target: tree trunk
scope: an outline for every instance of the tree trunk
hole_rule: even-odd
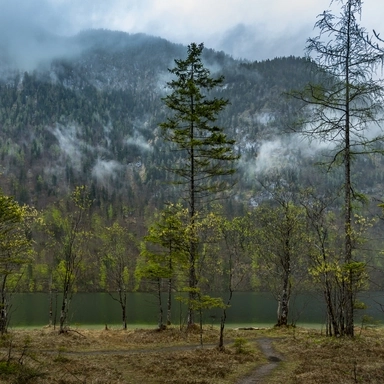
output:
[[[60,318],[59,320],[60,324],[59,333],[64,333],[65,331],[65,327],[67,316],[67,293],[63,293],[63,299],[60,314]]]
[[[127,325],[126,310],[126,305],[124,304],[123,303],[121,308],[122,310],[122,315],[123,329],[125,330],[127,329]]]
[[[194,122],[191,121],[189,129],[189,139],[191,144],[190,149],[189,162],[190,160],[190,180],[189,191],[190,213],[190,224],[192,228],[192,234],[195,226],[196,192],[195,185],[195,149],[193,143],[195,139],[195,129]],[[196,245],[194,239],[191,239],[190,248],[189,282],[189,302],[187,326],[190,327],[194,325],[194,314],[192,302],[193,304],[196,300],[196,287],[197,283],[196,274]],[[193,116],[195,112],[195,100],[192,94],[190,97],[190,108],[191,116]],[[192,64],[191,69],[190,77],[193,82],[194,76],[194,68]]]
[[[172,280],[171,277],[168,281],[168,292],[167,309],[167,325],[171,325],[171,315],[172,297]]]
[[[189,292],[188,309],[188,313],[187,326],[189,327],[193,326],[195,322],[194,315],[193,303],[197,302],[196,301],[196,287],[195,266],[195,260],[194,255],[191,255],[190,261],[189,274]]]
[[[52,274],[51,272],[50,279],[49,296],[50,297],[49,302],[49,327],[51,327],[53,323],[53,300],[52,283]]]
[[[1,287],[1,293],[0,314],[0,331],[1,335],[2,335],[7,332],[8,318],[8,313],[6,293],[6,285],[7,275],[4,275]]]
[[[290,292],[291,262],[290,255],[291,257],[290,248],[290,231],[288,231],[285,243],[285,249],[284,260],[282,261],[284,274],[283,279],[283,285],[282,294],[280,300],[281,300],[280,305],[280,312],[278,318],[277,326],[288,326],[289,301],[290,297]]]
[[[227,309],[229,306],[232,299],[233,293],[232,284],[231,279],[232,281],[232,269],[231,267],[230,280],[229,297],[227,301],[226,305],[223,309],[223,312],[221,317],[220,326],[219,346],[218,346],[220,350],[224,350],[224,332],[227,315]]]
[[[327,326],[327,335],[330,336],[339,336],[340,334],[340,328],[338,323],[337,322],[334,309],[334,305],[332,299],[331,290],[327,276],[326,275],[326,280],[325,284],[324,295],[326,303],[327,309],[327,322],[329,326],[328,328]]]
[[[125,289],[119,289],[119,301],[121,306],[122,316],[122,325],[124,330],[128,329],[127,328],[127,324],[126,307],[126,294]]]
[[[350,89],[349,78],[350,70],[351,40],[352,3],[349,1],[348,6],[347,31],[347,40],[345,65],[345,84],[346,88],[345,93],[345,156],[344,160],[345,166],[345,220],[345,263],[348,264],[352,261],[352,241],[351,232],[352,228],[351,223],[352,210],[351,199],[352,199],[351,192],[351,159],[350,136]],[[353,337],[354,335],[354,310],[352,282],[352,278],[350,268],[345,287],[345,335]]]
[[[194,311],[193,307],[196,302],[197,298],[197,293],[196,288],[197,290],[196,265],[195,267],[196,261],[196,244],[192,239],[190,246],[190,253],[189,276],[189,291],[188,308],[188,312],[187,327],[190,327],[194,325],[195,321]],[[192,225],[194,225],[194,219],[191,217]]]
[[[157,292],[159,309],[158,318],[158,328],[159,330],[163,330],[164,327],[163,322],[163,310],[162,306],[161,289],[161,280],[159,277],[157,280]]]
[[[66,326],[68,310],[69,301],[70,287],[69,277],[68,272],[65,280],[63,294],[63,298],[61,307],[59,323],[60,323],[59,332],[60,333],[64,333],[66,330]]]
[[[288,284],[283,284],[287,287],[283,289],[283,291],[279,304],[279,312],[278,317],[277,326],[287,326],[288,324],[289,303],[289,301]]]

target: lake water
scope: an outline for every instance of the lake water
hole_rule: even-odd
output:
[[[121,312],[119,304],[106,293],[79,293],[74,295],[70,305],[69,316],[71,326],[86,326],[103,327],[106,323],[110,326],[119,326],[121,322]],[[276,302],[270,294],[255,292],[239,292],[234,294],[230,307],[227,312],[227,326],[260,326],[273,325],[276,321]],[[49,324],[50,295],[41,293],[13,294],[12,301],[10,327],[39,327]],[[290,320],[299,325],[313,326],[320,327],[325,321],[324,304],[320,295],[314,294],[302,294],[291,300],[291,312]],[[128,297],[127,308],[128,327],[151,326],[157,325],[157,302],[155,296],[149,293],[130,293]],[[377,302],[384,303],[384,292],[363,294],[362,300],[369,305],[366,310],[356,310],[356,324],[358,324],[363,314],[367,314],[380,321],[384,321],[384,314]],[[173,324],[177,325],[185,321],[186,307],[174,299],[173,306]],[[211,310],[204,311],[204,324],[218,325],[220,321],[221,310]],[[57,303],[53,299],[53,313],[59,321],[60,296]],[[166,304],[166,295],[162,298]]]

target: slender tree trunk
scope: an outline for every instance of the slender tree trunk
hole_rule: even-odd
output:
[[[194,324],[194,312],[192,303],[196,302],[196,289],[197,285],[196,272],[196,247],[195,240],[191,238],[190,248],[189,281],[189,294],[188,315],[187,326],[189,327]],[[191,144],[190,153],[190,184],[189,189],[190,211],[190,224],[192,228],[192,233],[194,233],[195,219],[195,172],[195,161],[194,146],[195,145]],[[194,124],[192,121],[190,124],[190,141],[192,144],[195,137],[195,129]],[[193,116],[195,112],[194,99],[192,95],[190,101],[190,105],[191,115]],[[193,68],[191,74],[191,78],[193,81],[194,75]]]
[[[196,301],[197,294],[196,289],[196,282],[195,259],[195,249],[196,247],[194,242],[192,240],[190,247],[190,254],[189,277],[189,290],[188,311],[188,315],[187,326],[189,327],[193,326],[195,322],[194,315],[193,303],[197,302]]]
[[[167,321],[167,326],[171,325],[171,319],[172,299],[172,295],[173,275],[173,270],[172,249],[172,242],[170,242],[169,249],[169,256],[170,254],[168,265],[170,276],[168,280],[168,289],[167,310],[167,318],[166,323]]]
[[[288,293],[286,289],[284,289],[281,298],[281,310],[280,317],[278,320],[278,326],[287,326],[288,324],[289,303],[289,297]]]
[[[224,308],[223,311],[221,318],[220,325],[219,346],[218,344],[219,350],[223,350],[224,348],[224,332],[226,320],[227,315],[226,312],[226,308]]]
[[[200,331],[200,342],[201,348],[203,345],[203,315],[201,306],[200,304],[199,313],[199,323],[200,327],[199,325]]]
[[[54,311],[53,324],[54,330],[56,330],[57,318],[57,314],[58,298],[58,291],[56,288],[55,293],[55,307]]]
[[[7,300],[6,295],[6,285],[7,275],[4,275],[2,280],[1,289],[1,293],[0,314],[0,332],[2,335],[7,332],[8,316]]]
[[[285,277],[284,282],[284,286],[281,297],[280,298],[278,314],[278,319],[277,326],[287,326],[288,324],[289,304],[290,294],[289,279]]]
[[[345,96],[346,100],[345,121],[345,156],[344,160],[345,166],[345,245],[345,263],[348,264],[352,261],[352,241],[351,232],[352,228],[351,223],[352,210],[351,201],[351,170],[350,125],[350,87],[349,83],[350,61],[350,43],[352,10],[351,9],[352,5],[349,1],[348,8],[348,12],[347,37],[345,78],[346,92]],[[349,269],[349,274],[345,286],[345,317],[346,321],[345,328],[345,335],[353,337],[354,335],[354,308],[351,270]]]
[[[172,278],[171,278],[169,279],[168,280],[168,292],[167,309],[167,325],[171,325],[171,316],[172,298]]]
[[[59,333],[64,333],[66,329],[66,325],[68,310],[69,301],[70,289],[70,273],[68,268],[65,275],[64,287],[63,292],[63,296],[60,314],[60,318],[59,320],[60,324]]]
[[[224,332],[227,315],[227,309],[229,306],[232,299],[233,293],[232,285],[230,282],[229,297],[226,304],[226,305],[223,310],[220,322],[220,331],[219,342],[219,346],[218,346],[220,350],[224,350]],[[232,279],[232,273],[229,275],[231,275],[230,279]]]
[[[346,149],[347,154],[345,161],[345,175],[346,179],[345,184],[345,206],[346,204],[345,213],[345,264],[351,263],[352,259],[352,245],[351,232],[352,228],[351,221],[351,191],[350,168],[350,162],[349,145]],[[354,335],[354,310],[353,287],[353,277],[351,268],[347,268],[347,275],[344,283],[345,305],[345,335],[353,337]],[[348,136],[348,144],[349,142],[349,134]]]
[[[127,324],[126,307],[126,292],[124,287],[123,289],[119,289],[119,301],[121,306],[122,316],[122,325],[124,330],[128,329],[127,328]]]
[[[60,325],[59,332],[60,333],[64,333],[65,331],[65,327],[67,316],[67,294],[65,293],[63,293],[63,297],[61,309],[60,313],[60,317],[59,322],[60,322],[59,327]]]
[[[339,305],[338,320],[340,327],[340,335],[343,336],[345,335],[345,289],[345,285],[344,281],[343,281],[340,288],[339,287],[340,292],[339,297]]]
[[[281,298],[281,302],[280,311],[278,319],[277,326],[287,326],[288,324],[289,303],[290,295],[290,285],[291,265],[290,260],[291,262],[290,255],[291,257],[290,250],[290,231],[288,231],[285,243],[285,250],[284,259],[282,263],[283,265],[284,276],[283,277],[283,284]]]
[[[163,310],[162,306],[161,289],[161,279],[159,278],[157,278],[157,292],[159,309],[158,320],[158,328],[159,330],[163,330]]]
[[[52,274],[51,272],[50,278],[49,295],[49,327],[51,327],[53,323],[53,300],[52,283]]]
[[[335,316],[334,305],[332,300],[331,289],[328,279],[327,275],[325,284],[324,295],[326,303],[327,309],[329,328],[328,336],[339,336],[340,334],[339,324],[338,324]]]
[[[340,327],[337,321],[335,310],[335,306],[334,308],[335,303],[332,299],[332,284],[327,270],[324,275],[324,288],[323,292],[326,304],[327,310],[327,336],[340,336]],[[321,246],[322,258],[324,265],[328,265],[327,254],[323,240]],[[320,238],[323,236],[319,236]]]

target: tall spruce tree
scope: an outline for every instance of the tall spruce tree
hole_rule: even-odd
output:
[[[233,175],[235,171],[235,162],[239,157],[234,152],[234,140],[227,138],[223,128],[215,125],[219,112],[224,109],[229,101],[222,98],[213,97],[209,98],[209,92],[223,84],[224,77],[212,78],[209,71],[202,62],[203,43],[199,44],[193,43],[188,46],[187,56],[185,60],[175,60],[176,67],[168,70],[177,78],[167,83],[171,91],[163,100],[172,113],[164,123],[160,124],[165,139],[173,144],[173,149],[177,150],[179,157],[168,170],[176,176],[175,183],[182,186],[183,197],[189,211],[190,226],[194,227],[197,212],[207,200],[214,198],[220,193],[228,189],[230,185],[226,176]],[[198,281],[196,270],[196,265],[198,258],[198,243],[194,240],[189,243],[189,280],[188,287],[190,304],[195,301]],[[189,304],[188,315],[188,327],[194,323],[193,308]]]
[[[383,82],[375,77],[376,70],[383,64],[383,52],[359,23],[362,10],[362,0],[335,0],[330,4],[340,4],[340,14],[336,15],[329,11],[323,11],[315,25],[320,32],[317,37],[309,39],[307,47],[309,58],[316,63],[322,74],[320,84],[310,84],[302,91],[293,93],[293,95],[311,105],[309,119],[303,122],[301,133],[320,140],[333,143],[335,150],[330,166],[341,165],[344,169],[343,189],[344,193],[344,269],[343,292],[341,301],[343,306],[344,323],[341,329],[341,335],[354,336],[354,299],[353,288],[354,274],[353,218],[352,203],[355,195],[352,180],[352,170],[353,158],[357,155],[378,150],[378,143],[382,136],[377,136],[371,128],[375,125],[380,127],[383,109]]]

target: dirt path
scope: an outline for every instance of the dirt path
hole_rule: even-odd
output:
[[[260,338],[254,339],[251,341],[256,343],[268,361],[267,363],[257,368],[249,375],[237,381],[236,384],[259,384],[263,383],[265,379],[279,364],[282,360],[282,356],[277,353],[272,346],[273,338],[263,337],[265,338]],[[162,346],[149,349],[145,348],[131,349],[96,350],[90,351],[67,351],[65,350],[60,352],[52,350],[44,350],[40,352],[51,354],[74,355],[117,355],[140,354],[162,352],[169,352],[187,350],[191,350],[201,348],[200,344],[190,344],[188,345],[182,345],[166,347]],[[212,348],[216,346],[216,344],[209,344],[204,344],[204,348]],[[227,340],[227,343],[232,343],[234,340]]]
[[[261,338],[256,340],[261,350],[264,354],[268,361],[268,363],[259,367],[255,370],[248,376],[240,380],[235,384],[258,384],[263,383],[264,379],[275,369],[282,360],[282,357],[273,349],[272,344],[273,339],[269,338]]]

